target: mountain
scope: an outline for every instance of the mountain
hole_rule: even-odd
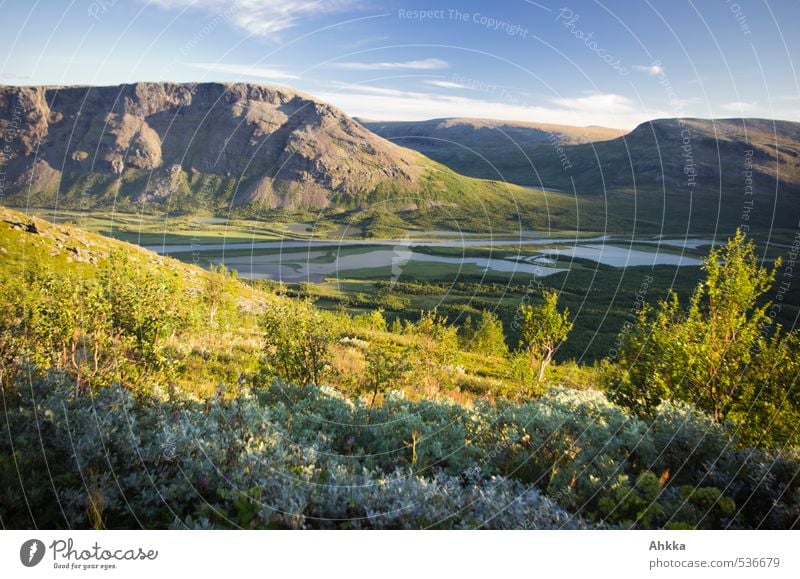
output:
[[[747,223],[763,227],[796,227],[800,186],[800,124],[756,119],[721,120],[669,119],[651,121],[622,136],[616,129],[457,119],[410,123],[358,122],[336,108],[298,91],[255,84],[220,84],[135,83],[111,87],[0,87],[0,129],[4,138],[0,166],[0,205],[97,211],[237,214],[298,221],[313,211],[315,221],[357,226],[365,235],[392,236],[410,228],[508,232],[519,229],[660,232],[731,230],[742,223],[743,204],[751,192],[757,201]]]
[[[423,153],[455,170],[474,177],[501,179],[518,184],[577,193],[580,197],[601,196],[609,202],[613,212],[615,200],[634,197],[649,221],[660,214],[674,222],[705,221],[709,231],[718,225],[727,230],[744,223],[762,227],[796,228],[800,211],[800,123],[762,119],[682,119],[659,119],[643,123],[628,134],[613,136],[613,129],[574,128],[563,130],[542,125],[529,128],[515,123],[455,119],[402,123],[365,122],[365,126],[382,136]],[[693,203],[696,216],[689,214]]]
[[[625,136],[608,141],[568,146],[563,150],[571,165],[566,172],[551,162],[540,165],[539,177],[546,185],[564,190],[573,188],[581,194],[591,196],[630,195],[646,206],[661,205],[665,218],[681,221],[689,227],[690,222],[706,224],[706,229],[717,228],[728,230],[738,226],[748,226],[766,231],[781,229],[796,231],[800,217],[800,123],[751,118],[709,120],[692,118],[654,120],[641,124]]]
[[[420,121],[382,122],[357,119],[366,127],[375,133],[399,145],[414,149],[462,174],[481,178],[506,180],[520,184],[535,186],[539,185],[531,168],[532,161],[530,155],[536,151],[536,156],[566,145],[582,144],[613,139],[625,134],[624,130],[595,126],[582,127],[552,124],[465,118],[445,118]]]
[[[658,119],[641,124],[628,134],[609,141],[565,147],[565,153],[570,159],[572,167],[569,171],[557,171],[551,166],[545,166],[541,173],[542,179],[565,186],[570,176],[579,185],[592,186],[604,182],[608,188],[617,189],[633,188],[634,184],[692,188],[699,190],[734,190],[740,194],[751,177],[754,195],[774,193],[778,181],[782,190],[794,192],[800,190],[800,123],[750,118],[708,120],[692,118],[679,119]]]
[[[708,189],[719,186],[732,187],[740,185],[745,163],[751,164],[756,190],[775,190],[775,176],[780,174],[781,185],[796,188],[800,182],[800,123],[762,119],[658,119],[641,124],[629,133],[615,129],[454,118],[415,122],[393,122],[361,121],[370,130],[400,145],[415,149],[461,173],[483,178],[503,179],[524,185],[567,188],[571,177],[576,183],[594,187],[604,182],[611,189],[634,187],[634,179],[644,185],[662,181],[674,185],[683,183],[691,170],[695,170],[695,187]]]
[[[338,109],[292,90],[249,84],[201,84],[139,83],[112,87],[0,87],[0,127],[5,135],[12,135],[6,181],[6,196],[12,200],[32,194],[36,201],[50,206],[58,198],[59,205],[93,205],[112,197],[139,203],[175,202],[180,196],[191,196],[193,205],[247,204],[256,203],[273,208],[300,206],[318,208],[332,204],[334,195],[357,199],[383,185],[415,191],[420,176],[431,163],[416,152],[394,145],[366,130]]]

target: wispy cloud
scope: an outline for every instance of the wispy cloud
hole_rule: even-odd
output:
[[[442,80],[427,80],[425,84],[442,88],[455,89],[465,89],[468,88],[464,85],[454,82]]]
[[[721,104],[720,107],[723,111],[739,114],[751,114],[759,109],[757,102],[732,101],[730,102]]]
[[[444,60],[433,58],[394,62],[334,62],[329,65],[333,67],[352,70],[434,70],[448,68],[449,64]]]
[[[596,113],[608,113],[616,115],[627,115],[637,111],[633,101],[627,97],[621,95],[610,93],[593,93],[588,95],[577,97],[557,98],[552,101],[557,106],[578,111]]]
[[[644,110],[636,106],[633,101],[621,95],[601,93],[545,100],[541,104],[497,101],[486,99],[469,98],[464,96],[371,87],[360,85],[350,85],[338,91],[323,92],[315,91],[315,96],[339,107],[354,116],[378,120],[420,120],[447,117],[463,117],[497,119],[573,125],[600,125],[623,128],[631,128],[653,117],[667,116],[664,111]]]
[[[0,79],[9,80],[27,80],[31,78],[31,76],[27,74],[21,74],[6,72],[2,72],[4,73],[0,73]]]
[[[237,77],[246,77],[280,81],[285,80],[291,80],[301,78],[298,76],[287,72],[279,68],[272,68],[255,65],[220,63],[211,63],[195,62],[193,63],[184,63],[188,66],[210,72],[216,72],[223,73]]]
[[[251,34],[262,36],[269,35],[294,26],[301,21],[320,14],[343,11],[353,7],[357,0],[148,0],[152,4],[167,9],[183,10],[181,9],[201,10],[217,17],[223,16],[233,24]]]
[[[658,64],[654,64],[652,65],[633,65],[632,68],[637,71],[645,73],[652,76],[658,76],[664,73],[664,67]]]

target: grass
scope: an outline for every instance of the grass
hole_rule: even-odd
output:
[[[562,293],[562,301],[575,316],[575,328],[569,340],[558,353],[559,360],[576,359],[590,364],[612,353],[620,330],[630,318],[630,310],[645,276],[653,276],[644,298],[651,304],[672,289],[685,299],[701,276],[701,268],[671,266],[615,268],[587,260],[562,258],[555,265],[570,271],[540,278],[523,273],[484,272],[481,267],[469,264],[411,261],[403,265],[400,281],[416,281],[425,285],[424,296],[417,291],[405,292],[402,283],[392,287],[388,302],[386,290],[379,287],[379,282],[393,279],[390,265],[343,270],[316,287],[314,297],[322,308],[335,309],[343,306],[353,314],[382,306],[390,318],[414,319],[420,311],[438,307],[459,325],[466,316],[485,308],[496,310],[505,323],[510,346],[516,347],[518,339],[511,327],[517,307],[524,299],[535,299],[542,288],[554,288]],[[316,231],[313,220],[295,224],[247,219],[219,219],[100,213],[63,212],[56,215],[59,221],[77,222],[87,229],[109,234],[116,238],[148,245],[195,245],[199,255],[189,252],[172,254],[186,262],[204,264],[240,256],[281,255],[283,263],[298,270],[308,254],[308,248],[202,250],[202,244],[271,241],[281,238],[308,239]],[[470,246],[465,248],[416,246],[413,251],[450,258],[471,257],[498,258],[511,257],[520,253],[546,251],[551,245],[529,245],[519,248]],[[776,320],[791,328],[800,310],[800,288],[790,287],[780,304]],[[779,231],[764,252],[768,260],[786,254],[793,238]],[[705,256],[707,246],[695,250],[661,246],[660,252],[698,257]],[[349,245],[338,247],[339,256],[358,255],[373,249],[374,245]],[[311,263],[333,263],[335,255],[332,249],[320,249],[326,253],[312,259]],[[654,244],[636,242],[615,243],[621,247],[654,251]],[[45,211],[40,215],[52,219],[53,213]],[[575,233],[560,232],[568,239]],[[588,237],[598,232],[582,232]]]

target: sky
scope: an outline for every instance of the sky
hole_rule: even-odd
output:
[[[668,117],[761,117],[800,121],[800,39],[794,30],[800,22],[800,2],[793,0],[537,0],[452,1],[353,0],[0,0],[0,84],[49,85],[111,85],[144,81],[242,81],[287,86],[326,100],[354,116],[375,120],[417,120],[446,117],[472,117],[576,125],[597,125],[629,129],[649,119]]]

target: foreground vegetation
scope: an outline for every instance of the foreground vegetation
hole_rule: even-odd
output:
[[[325,310],[277,285],[249,286],[224,269],[205,271],[105,238],[0,209],[0,383],[5,411],[0,450],[0,522],[7,528],[51,527],[442,528],[582,528],[586,527],[685,528],[796,528],[800,514],[800,461],[798,457],[795,334],[764,326],[763,291],[772,273],[752,265],[752,248],[740,237],[710,267],[688,310],[672,316],[675,298],[643,313],[639,323],[620,338],[620,360],[590,367],[551,363],[552,353],[570,330],[563,308],[551,294],[520,309],[521,344],[508,339],[508,327],[489,310],[456,327],[437,311],[425,311],[414,320],[388,319],[378,308],[354,316],[340,309]],[[710,407],[696,375],[710,367],[735,402]],[[715,316],[704,292],[723,287],[729,301]],[[658,386],[644,404],[633,394],[649,384]],[[741,271],[713,268],[738,256]],[[697,367],[684,388],[679,372]],[[664,357],[659,345],[670,345],[673,357]]]

